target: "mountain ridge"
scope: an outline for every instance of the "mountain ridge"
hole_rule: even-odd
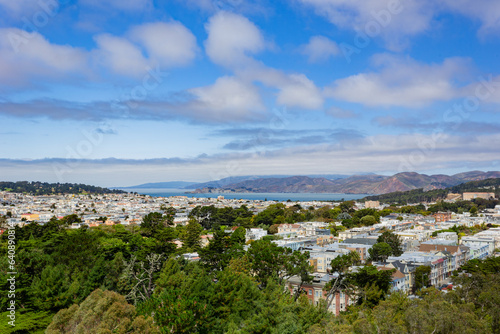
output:
[[[208,187],[198,188],[193,192],[198,193],[229,192],[250,193],[339,193],[362,194],[383,194],[392,192],[413,190],[421,188],[425,190],[441,189],[457,185],[462,183],[500,177],[500,171],[490,171],[486,172],[478,171],[472,171],[451,175],[438,174],[434,175],[421,174],[416,172],[405,172],[399,173],[389,176],[373,174],[369,175],[355,175],[344,178],[334,180],[318,177],[314,178],[307,176],[275,177],[267,178],[262,178],[226,184],[219,187]]]

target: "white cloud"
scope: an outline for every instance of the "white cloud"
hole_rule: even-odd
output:
[[[283,71],[267,67],[260,63],[255,63],[254,65],[244,69],[236,71],[237,75],[248,81],[257,81],[269,87],[278,89],[277,98],[277,103],[291,107],[295,107],[307,109],[316,109],[321,108],[323,101],[323,97],[321,92],[314,82],[305,75],[300,73],[290,74],[284,73]]]
[[[86,69],[86,54],[83,50],[66,45],[62,45],[52,44],[40,34],[36,32],[29,33],[25,31],[15,28],[5,28],[0,30],[0,83],[12,85],[19,85],[26,84],[35,78],[55,78],[68,77],[75,73],[83,73]]]
[[[459,92],[453,81],[469,68],[468,60],[461,58],[448,58],[441,64],[423,64],[411,59],[400,58],[388,55],[379,55],[374,57],[374,64],[381,69],[377,72],[370,72],[357,74],[343,79],[336,80],[331,87],[325,89],[326,95],[340,100],[358,103],[370,106],[387,106],[420,107],[436,101],[449,100],[458,97]]]
[[[266,66],[252,58],[252,55],[264,50],[266,46],[265,40],[259,29],[251,22],[243,16],[226,12],[220,12],[211,18],[206,26],[208,37],[205,43],[206,51],[211,60],[215,63],[233,69],[245,82],[259,82],[278,89],[277,103],[284,105],[308,109],[315,109],[320,108],[323,102],[320,91],[311,80],[302,74],[286,74],[281,71]]]
[[[150,58],[154,61],[158,62],[163,66],[184,65],[190,63],[195,57],[197,48],[195,36],[183,24],[176,22],[158,22],[156,23],[150,23],[135,27],[130,30],[130,35],[133,40],[143,45],[146,49]]]
[[[28,16],[30,17],[37,12],[43,11],[38,0],[18,0],[14,1],[10,0],[0,0],[0,9],[3,11],[2,15],[8,14],[13,18],[19,19],[23,16]]]
[[[341,52],[337,44],[337,43],[323,36],[314,36],[310,38],[310,39],[308,44],[302,46],[302,53],[308,56],[308,60],[312,63],[325,61],[329,59],[330,57],[338,55]]]
[[[491,103],[500,104],[500,75],[496,76],[490,74],[488,75],[480,76],[478,81],[473,82],[466,86],[461,90],[461,95],[472,99],[476,98],[480,104],[487,103]]]
[[[196,113],[198,118],[214,121],[223,122],[238,120],[246,120],[255,118],[256,114],[263,110],[263,105],[257,88],[251,84],[243,81],[234,77],[220,77],[213,85],[209,86],[190,89],[189,92],[194,96],[194,100],[189,103],[186,107],[186,113]]]
[[[323,104],[323,99],[320,91],[311,80],[302,74],[292,74],[288,76],[288,82],[281,86],[280,91],[277,97],[277,102],[286,106],[303,108],[312,110],[321,108]]]
[[[370,37],[379,37],[383,38],[390,49],[400,49],[406,46],[406,37],[416,35],[425,31],[430,28],[430,22],[434,15],[436,5],[432,1],[424,0],[408,0],[404,1],[396,0],[373,0],[369,1],[363,0],[299,0],[303,3],[313,7],[318,15],[326,16],[330,22],[343,29],[350,29],[360,33],[366,34]]]
[[[326,17],[330,22],[343,29],[349,29],[366,35],[370,38],[382,38],[385,42],[387,47],[392,50],[400,50],[408,46],[409,38],[430,30],[434,17],[444,13],[457,13],[481,23],[479,34],[484,35],[500,32],[500,2],[496,0],[439,0],[435,1],[427,0],[369,0],[298,0],[302,3],[313,8],[318,15]],[[354,41],[348,44],[355,44]]]
[[[483,34],[496,33],[500,32],[500,2],[496,0],[484,0],[480,1],[470,0],[443,0],[444,4],[450,11],[459,13],[467,17],[481,21],[481,27],[478,33]]]
[[[220,12],[210,18],[206,26],[208,38],[205,42],[206,53],[214,63],[227,67],[232,68],[253,63],[253,60],[250,55],[255,54],[265,49],[266,44],[264,38],[258,28],[246,18],[240,15],[227,12]]]
[[[142,54],[140,49],[125,38],[118,37],[108,34],[102,34],[94,37],[98,47],[94,54],[98,62],[118,74],[133,76],[140,76],[145,74],[149,65],[147,59]]]
[[[158,66],[167,67],[185,65],[191,62],[195,58],[197,49],[196,39],[189,29],[177,22],[158,22],[154,23],[148,23],[131,28],[129,32],[123,37],[114,36],[109,34],[102,34],[94,37],[97,44],[97,48],[93,53],[97,62],[109,68],[116,73],[127,76],[144,76],[148,67],[153,68]]]

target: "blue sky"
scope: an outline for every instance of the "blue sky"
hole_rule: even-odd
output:
[[[288,1],[244,0],[107,0],[0,0],[0,175],[3,180],[37,180],[53,182],[76,182],[113,186],[172,180],[205,181],[231,176],[258,174],[352,174],[366,172],[389,174],[405,171],[449,174],[469,170],[500,170],[500,2],[493,0],[363,0],[292,0]]]

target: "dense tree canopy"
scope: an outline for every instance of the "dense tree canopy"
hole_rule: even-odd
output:
[[[162,211],[145,216],[142,226],[124,226],[120,225],[73,229],[64,228],[75,217],[55,218],[43,225],[31,223],[22,228],[15,227],[17,245],[16,268],[19,274],[16,279],[17,333],[43,333],[52,320],[52,332],[75,332],[77,328],[106,332],[111,326],[115,332],[124,332],[249,333],[325,333],[331,330],[349,332],[428,332],[445,333],[463,326],[465,332],[498,333],[500,318],[498,307],[500,286],[499,277],[500,265],[497,258],[471,261],[463,267],[465,273],[453,278],[458,287],[444,296],[422,288],[428,285],[430,268],[418,267],[414,278],[422,296],[422,300],[412,301],[403,296],[389,295],[392,271],[361,265],[358,253],[352,252],[336,257],[331,263],[333,278],[325,287],[327,300],[317,305],[310,305],[300,286],[292,296],[283,285],[289,276],[299,277],[303,285],[311,281],[309,254],[279,247],[270,240],[252,241],[245,252],[245,230],[242,226],[229,233],[220,228],[213,230],[213,238],[205,248],[199,248],[199,236],[202,228],[195,218],[188,226],[174,229],[170,224],[174,212]],[[0,237],[0,307],[7,308],[7,239],[5,234]],[[358,302],[343,315],[335,319],[326,310],[337,292],[345,292]],[[285,219],[309,212],[314,218],[319,210],[277,206],[270,210],[282,212]],[[384,232],[378,241],[393,254],[400,241],[390,232]],[[200,262],[187,261],[180,254],[198,249]],[[351,217],[377,216],[377,211],[350,212]],[[329,207],[320,213],[331,217],[343,215],[340,211]],[[184,240],[186,247],[177,249],[172,242],[174,236]],[[13,329],[1,322],[0,333],[13,333]],[[93,318],[93,310],[101,310],[104,317]],[[461,317],[456,326],[451,321],[455,313]],[[438,324],[438,317],[430,314],[431,310],[444,320]],[[88,319],[80,316],[89,312]],[[401,308],[394,308],[398,301]]]
[[[18,182],[0,182],[0,191],[7,191],[19,193],[27,193],[37,195],[68,194],[104,194],[113,193],[115,194],[126,193],[122,190],[110,189],[87,185],[82,184],[62,183],[31,182],[27,181],[20,181]]]

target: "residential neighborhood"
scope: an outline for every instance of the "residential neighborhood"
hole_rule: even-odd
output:
[[[416,290],[416,269],[421,266],[430,267],[429,284],[436,287],[450,283],[451,274],[471,259],[483,259],[495,255],[495,251],[500,249],[500,227],[489,228],[472,235],[460,235],[455,232],[442,232],[457,226],[473,227],[500,224],[500,205],[491,210],[487,210],[479,216],[473,216],[469,213],[438,212],[432,215],[407,214],[393,213],[380,218],[380,222],[372,225],[345,229],[340,222],[333,223],[341,229],[336,234],[332,234],[332,222],[313,221],[278,224],[275,233],[263,227],[246,228],[245,240],[247,244],[263,238],[272,237],[272,242],[281,247],[289,248],[293,251],[308,252],[313,279],[303,285],[299,277],[290,277],[287,282],[291,294],[299,287],[305,292],[311,303],[318,304],[321,299],[326,300],[325,285],[337,277],[338,273],[332,271],[331,264],[335,258],[354,252],[359,255],[360,264],[371,262],[380,270],[393,270],[391,291],[399,291],[411,296]],[[191,198],[180,196],[163,198],[136,194],[70,195],[35,196],[0,191],[0,215],[7,217],[7,223],[22,227],[35,222],[43,225],[55,217],[61,219],[66,216],[76,214],[82,221],[68,225],[68,229],[120,225],[129,226],[140,225],[146,214],[173,209],[174,214],[173,225],[188,225],[191,210],[197,207],[212,206],[218,208],[238,208],[243,205],[255,215],[278,202],[273,201],[225,199],[222,195],[217,198]],[[380,236],[387,231],[393,233],[400,241],[402,252],[399,256],[389,256],[382,261],[375,261],[370,258],[370,249],[376,245]],[[329,311],[337,315],[355,300],[346,294],[339,291],[329,305]],[[283,202],[286,207],[301,206],[316,209],[324,207],[337,207],[339,203],[313,201],[309,202]],[[378,201],[354,203],[354,210],[385,208]],[[214,237],[211,233],[200,235],[200,247],[206,247]],[[200,260],[197,252],[184,254],[184,258],[191,261]],[[174,240],[176,247],[182,247],[182,241]],[[226,233],[232,233],[236,228],[226,228]]]

